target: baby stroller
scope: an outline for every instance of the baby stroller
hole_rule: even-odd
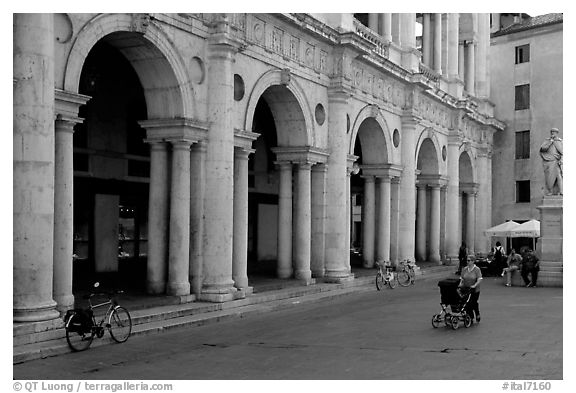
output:
[[[472,324],[472,319],[467,312],[467,306],[470,300],[471,294],[471,290],[464,290],[458,287],[460,279],[445,279],[438,282],[438,286],[440,287],[441,299],[441,306],[442,310],[439,314],[435,314],[432,318],[432,325],[434,328],[438,328],[442,322],[453,329],[458,329],[461,320],[466,328],[470,327]]]

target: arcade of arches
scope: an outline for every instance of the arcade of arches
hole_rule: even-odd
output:
[[[230,14],[14,14],[14,321],[21,322],[51,320],[74,305],[74,294],[85,288],[95,277],[150,293],[178,296],[184,301],[225,302],[252,294],[251,277],[262,275],[299,280],[304,286],[321,282],[341,282],[354,279],[350,264],[371,268],[376,260],[448,263],[456,257],[459,241],[465,240],[473,252],[486,253],[488,245],[480,232],[491,225],[480,211],[490,210],[492,133],[502,129],[488,102],[475,97],[470,80],[455,79],[427,67],[411,40],[390,41],[346,14],[336,22],[334,16],[297,14],[286,20],[273,15]],[[357,46],[341,44],[341,29],[351,29]],[[300,18],[326,34],[325,40],[302,27]],[[406,26],[415,19],[402,17],[402,37],[411,32]],[[453,30],[445,38],[452,46]],[[433,57],[431,46],[423,53]],[[467,35],[472,27],[460,26]]]

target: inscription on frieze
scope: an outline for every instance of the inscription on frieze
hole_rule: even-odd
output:
[[[274,52],[281,55],[283,54],[283,42],[284,32],[278,28],[274,27],[272,34],[272,48],[273,52]]]
[[[299,38],[291,36],[290,38],[290,42],[289,53],[290,58],[296,61],[299,61],[300,40]]]

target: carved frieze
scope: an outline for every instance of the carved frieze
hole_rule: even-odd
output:
[[[320,50],[319,67],[319,71],[323,73],[326,73],[327,71],[327,62],[328,54],[326,51],[322,50]]]
[[[276,27],[274,27],[272,34],[271,46],[272,51],[280,55],[283,55],[283,47],[284,35],[284,31]]]
[[[311,68],[315,67],[314,66],[315,51],[315,47],[311,44],[306,42],[304,58],[305,64],[305,65]]]
[[[265,38],[266,22],[263,21],[258,18],[254,18],[252,28],[252,40],[258,44],[259,45],[264,46],[265,44]]]
[[[289,52],[289,57],[293,60],[297,62],[299,62],[300,58],[300,39],[296,37],[292,36],[290,37]]]

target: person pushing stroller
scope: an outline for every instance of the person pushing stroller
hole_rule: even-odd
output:
[[[459,290],[463,293],[471,292],[471,296],[467,306],[467,311],[473,321],[475,313],[476,322],[480,322],[481,318],[479,310],[478,300],[480,293],[480,283],[482,279],[482,274],[480,268],[475,265],[474,257],[470,255],[467,258],[467,265],[462,269],[460,277]]]

